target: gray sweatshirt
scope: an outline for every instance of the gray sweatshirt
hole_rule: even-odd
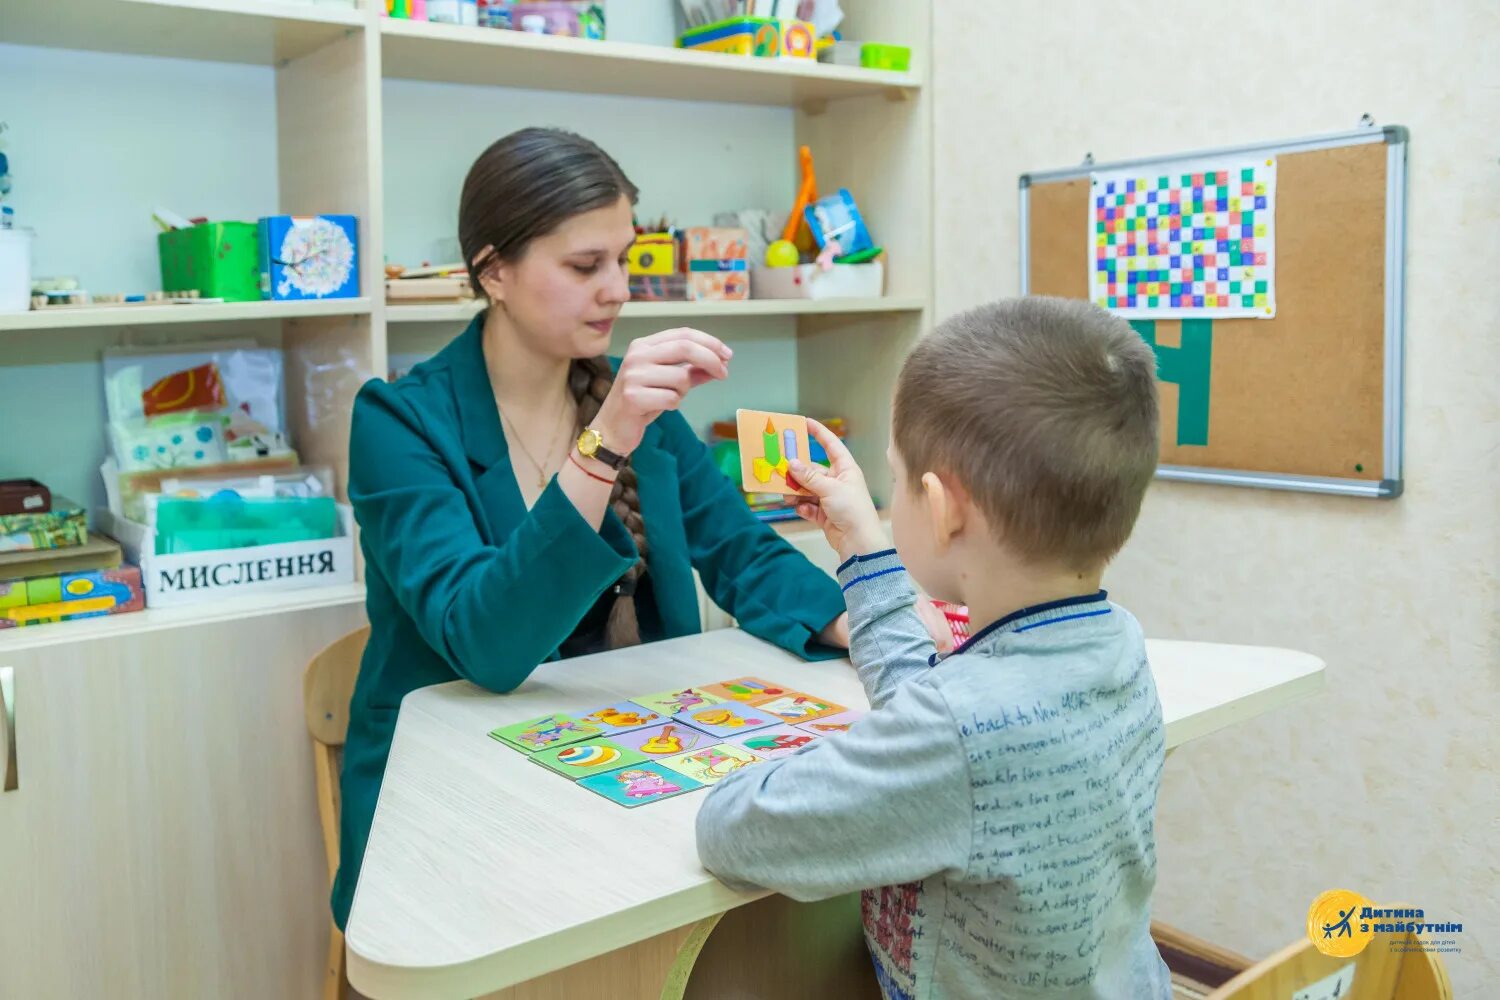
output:
[[[878,978],[887,1000],[1050,998],[1170,1000],[1170,975],[1149,934],[1149,903],[1155,881],[1154,816],[1164,756],[1164,726],[1140,626],[1101,593],[1024,609],[984,629],[942,661],[915,612],[912,584],[893,550],[852,559],[837,572],[850,609],[851,654],[873,709],[844,733],[815,741],[795,755],[736,772],[711,789],[697,816],[697,844],[703,865],[733,887],[761,886],[807,902],[862,889],[863,923]]]

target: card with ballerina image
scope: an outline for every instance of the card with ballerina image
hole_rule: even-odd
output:
[[[709,735],[676,720],[670,720],[666,723],[615,735],[612,739],[615,743],[635,749],[654,758],[661,758],[709,746],[720,741],[719,737]]]
[[[702,783],[653,761],[581,778],[577,784],[626,807],[635,807],[703,788]]]
[[[728,700],[751,705],[756,705],[773,697],[789,693],[790,689],[756,677],[743,677],[735,679],[701,686],[701,690]]]
[[[726,743],[742,747],[759,757],[770,760],[794,754],[816,741],[818,737],[801,728],[788,725],[776,725],[747,734],[726,739]]]
[[[809,495],[808,491],[792,486],[788,481],[789,462],[796,460],[810,462],[810,445],[806,418],[799,415],[740,409],[736,413],[743,490],[747,493],[772,493]]]
[[[704,784],[712,784],[744,767],[765,762],[744,748],[726,743],[720,743],[703,749],[666,758],[658,762],[665,768]]]
[[[621,701],[583,713],[576,713],[582,722],[598,726],[606,736],[611,736],[664,722],[664,716],[633,702]]]
[[[489,733],[491,737],[524,753],[530,754],[551,748],[555,748],[602,735],[603,730],[598,726],[564,714],[554,714],[497,728]]]
[[[701,688],[686,688],[684,689],[634,697],[629,701],[665,716],[671,716],[683,711],[705,705],[718,703],[724,700],[721,696],[711,694]]]
[[[728,702],[722,702],[692,709],[675,715],[674,719],[718,738],[734,736],[779,723],[777,718],[754,707]]]

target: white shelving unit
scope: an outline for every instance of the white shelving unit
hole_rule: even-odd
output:
[[[625,159],[653,212],[686,190],[681,181],[650,183],[653,162],[691,150],[695,128],[663,129],[662,121],[701,122],[732,114],[738,131],[694,168],[722,183],[726,169],[747,203],[777,210],[802,143],[812,147],[821,191],[849,187],[888,253],[885,297],[841,301],[634,302],[624,309],[625,337],[660,322],[718,324],[751,342],[736,358],[764,358],[773,344],[779,367],[763,377],[804,413],[844,416],[856,430],[850,442],[873,482],[882,482],[891,384],[900,361],[930,319],[932,292],[931,4],[881,0],[848,5],[847,36],[911,45],[914,70],[898,73],[690,52],[626,41],[593,42],[385,19],[380,6],[261,0],[0,0],[0,44],[83,51],[78,60],[140,55],[257,68],[269,78],[276,133],[254,151],[275,166],[277,202],[262,213],[349,213],[359,217],[363,298],[336,302],[134,306],[0,316],[0,367],[34,380],[60,366],[96,363],[101,345],[247,334],[285,353],[288,431],[305,462],[330,465],[345,488],[351,400],[366,378],[386,375],[390,355],[428,347],[446,327],[456,336],[474,305],[388,305],[381,295],[387,235],[408,237],[414,224],[402,214],[411,165],[393,161],[410,143],[411,105],[480,145],[509,130],[471,109],[499,100],[526,124],[569,124],[570,111],[643,124],[651,149],[632,150],[615,138],[600,143]],[[20,995],[211,995],[229,981],[244,995],[313,997],[319,992],[327,916],[298,679],[308,656],[362,618],[363,586],[359,585],[0,632],[0,666],[15,670],[21,790],[0,795],[0,857],[29,859],[14,898],[47,901],[48,913],[0,913],[0,964],[9,991]],[[0,434],[0,477],[53,474],[67,462],[79,482],[96,475],[97,460]],[[432,182],[446,192],[468,164],[434,160]],[[196,125],[142,117],[141,156],[152,156],[154,129]],[[155,253],[148,237],[103,234],[122,253]],[[777,526],[796,544],[821,542],[797,524]],[[183,847],[178,830],[203,830],[210,846]],[[266,848],[247,860],[238,846],[249,836],[263,837]],[[157,165],[170,193],[173,171],[207,167],[163,162]],[[129,812],[128,822],[97,816],[100,801]],[[90,421],[92,398],[73,402],[71,420]],[[77,128],[78,157],[90,153],[90,129]],[[160,962],[164,942],[192,962]],[[772,183],[759,170],[767,161],[787,173]],[[432,226],[452,228],[453,203]],[[90,963],[75,962],[80,940],[92,951]],[[0,390],[0,426],[13,417]],[[110,769],[140,761],[122,778]]]

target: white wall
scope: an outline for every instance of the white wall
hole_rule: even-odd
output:
[[[1408,278],[1407,493],[1397,501],[1379,502],[1162,483],[1154,485],[1132,542],[1106,583],[1154,636],[1280,645],[1310,650],[1328,662],[1328,691],[1317,699],[1188,745],[1168,763],[1158,819],[1161,865],[1155,917],[1258,958],[1300,938],[1313,896],[1334,886],[1423,907],[1432,918],[1463,922],[1462,953],[1445,957],[1459,997],[1493,996],[1500,973],[1500,781],[1500,579],[1500,380],[1500,8],[1488,0],[1459,0],[1417,8],[1390,0],[1274,0],[1229,14],[1181,1],[1108,6],[1082,0],[997,4],[983,0],[941,0],[936,15],[938,316],[1018,290],[1016,179],[1022,172],[1077,164],[1088,150],[1100,161],[1350,129],[1363,113],[1411,127]]]
[[[271,68],[0,45],[0,119],[10,126],[4,136],[11,167],[17,224],[36,230],[34,274],[77,276],[85,288],[98,294],[155,291],[161,284],[152,211],[160,205],[185,215],[250,221],[278,210],[274,78]],[[0,349],[0,479],[34,475],[78,502],[103,503],[98,467],[105,453],[101,349],[123,339],[115,331],[65,330],[6,335]],[[264,325],[202,331],[216,335],[268,332]],[[137,343],[155,338],[151,332],[136,332]],[[179,328],[172,335],[183,341],[194,335]]]
[[[797,172],[791,109],[567,94],[387,79],[382,86],[387,259],[392,263],[459,260],[456,242],[457,209],[463,178],[476,156],[493,141],[514,130],[532,125],[564,127],[590,138],[611,154],[640,190],[638,217],[646,223],[665,215],[682,226],[712,224],[716,212],[758,207],[785,213],[793,198]],[[685,402],[684,415],[700,432],[715,419],[731,419],[736,406],[795,409],[797,402],[797,347],[795,319],[704,319],[698,324],[736,350],[732,382],[698,389]],[[459,332],[459,326],[391,325],[391,354],[432,352]],[[611,21],[611,36],[655,38],[661,25],[646,18]],[[634,320],[620,325],[612,350],[622,354],[631,338],[652,332],[665,324]]]

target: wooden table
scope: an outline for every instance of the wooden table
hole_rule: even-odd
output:
[[[803,906],[771,894],[733,892],[699,866],[693,820],[705,793],[697,792],[629,810],[572,784],[486,735],[494,727],[553,712],[587,709],[628,697],[752,674],[862,709],[869,704],[847,660],[810,664],[732,628],[543,666],[518,691],[499,697],[462,681],[418,690],[403,702],[347,932],[349,979],[362,992],[380,1000],[460,998],[493,994],[511,1000],[757,996],[756,975],[783,997],[794,982],[808,995],[877,996],[860,936],[856,897]],[[1287,650],[1158,640],[1147,645],[1163,708],[1168,749],[1321,691],[1323,663],[1312,655]]]

